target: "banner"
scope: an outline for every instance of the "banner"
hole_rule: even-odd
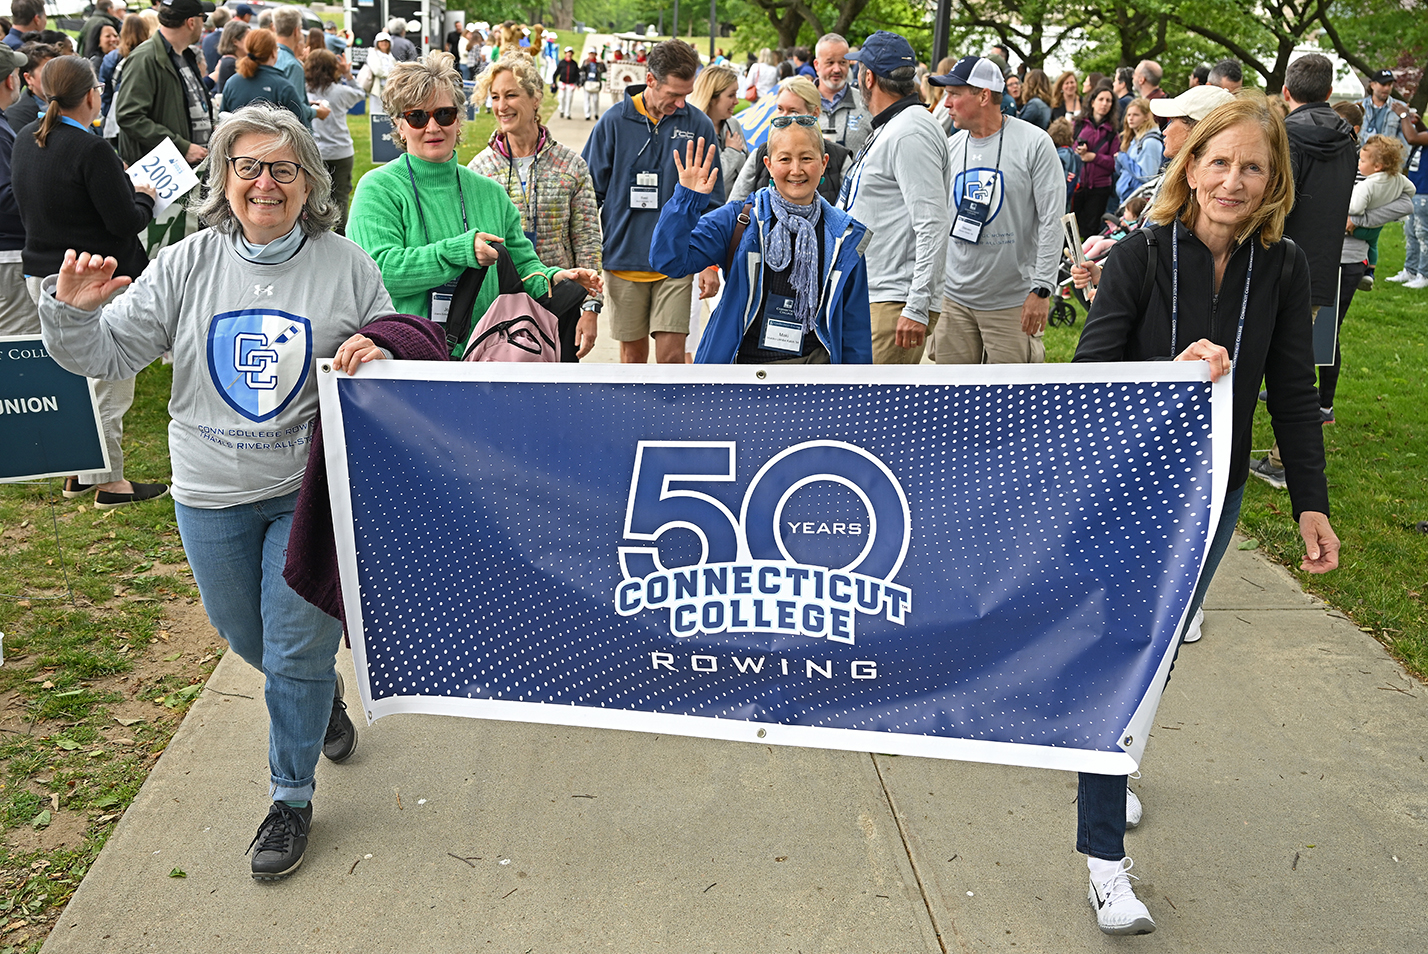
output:
[[[5,451],[0,457],[0,481],[17,481],[108,470],[110,465],[90,380],[62,369],[48,353],[40,335],[0,336],[0,445]]]
[[[970,367],[653,367],[381,362],[350,378],[320,362],[318,376],[346,611],[366,716],[424,712],[1127,774],[1138,763],[1223,496],[1230,427],[1229,378],[1211,386],[1203,363]]]

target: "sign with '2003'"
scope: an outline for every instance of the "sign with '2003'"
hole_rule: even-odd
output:
[[[347,619],[368,717],[414,711],[1127,773],[1139,757],[1222,496],[1226,406],[1197,364],[970,367],[800,368],[483,365],[375,361],[350,378],[317,365]]]

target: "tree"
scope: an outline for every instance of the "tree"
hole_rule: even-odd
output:
[[[1007,48],[1016,59],[1026,63],[1029,68],[1042,68],[1046,60],[1070,40],[1074,40],[1083,28],[1091,23],[1095,15],[1089,7],[1042,0],[959,0],[953,8],[952,29],[964,37],[979,35],[990,35]]]

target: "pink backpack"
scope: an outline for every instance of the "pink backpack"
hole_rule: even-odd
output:
[[[498,244],[498,274],[500,289],[498,296],[472,330],[466,342],[462,361],[556,362],[560,360],[558,318],[528,295],[506,249]],[[461,297],[459,288],[453,299],[453,314]],[[474,270],[484,279],[486,268]],[[479,289],[481,281],[474,281],[474,288]]]

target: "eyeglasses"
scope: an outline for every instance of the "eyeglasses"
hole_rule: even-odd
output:
[[[461,111],[456,107],[442,107],[432,111],[418,109],[408,111],[401,114],[401,118],[411,127],[417,129],[424,129],[433,118],[440,127],[450,127],[457,119]]]
[[[773,128],[782,129],[796,122],[799,126],[811,127],[818,125],[819,121],[818,117],[807,115],[784,115],[771,118],[770,124]]]
[[[232,167],[235,175],[244,180],[258,179],[265,167],[275,182],[285,184],[293,182],[300,171],[305,171],[297,162],[282,160],[266,162],[250,157],[229,157],[228,162]]]

